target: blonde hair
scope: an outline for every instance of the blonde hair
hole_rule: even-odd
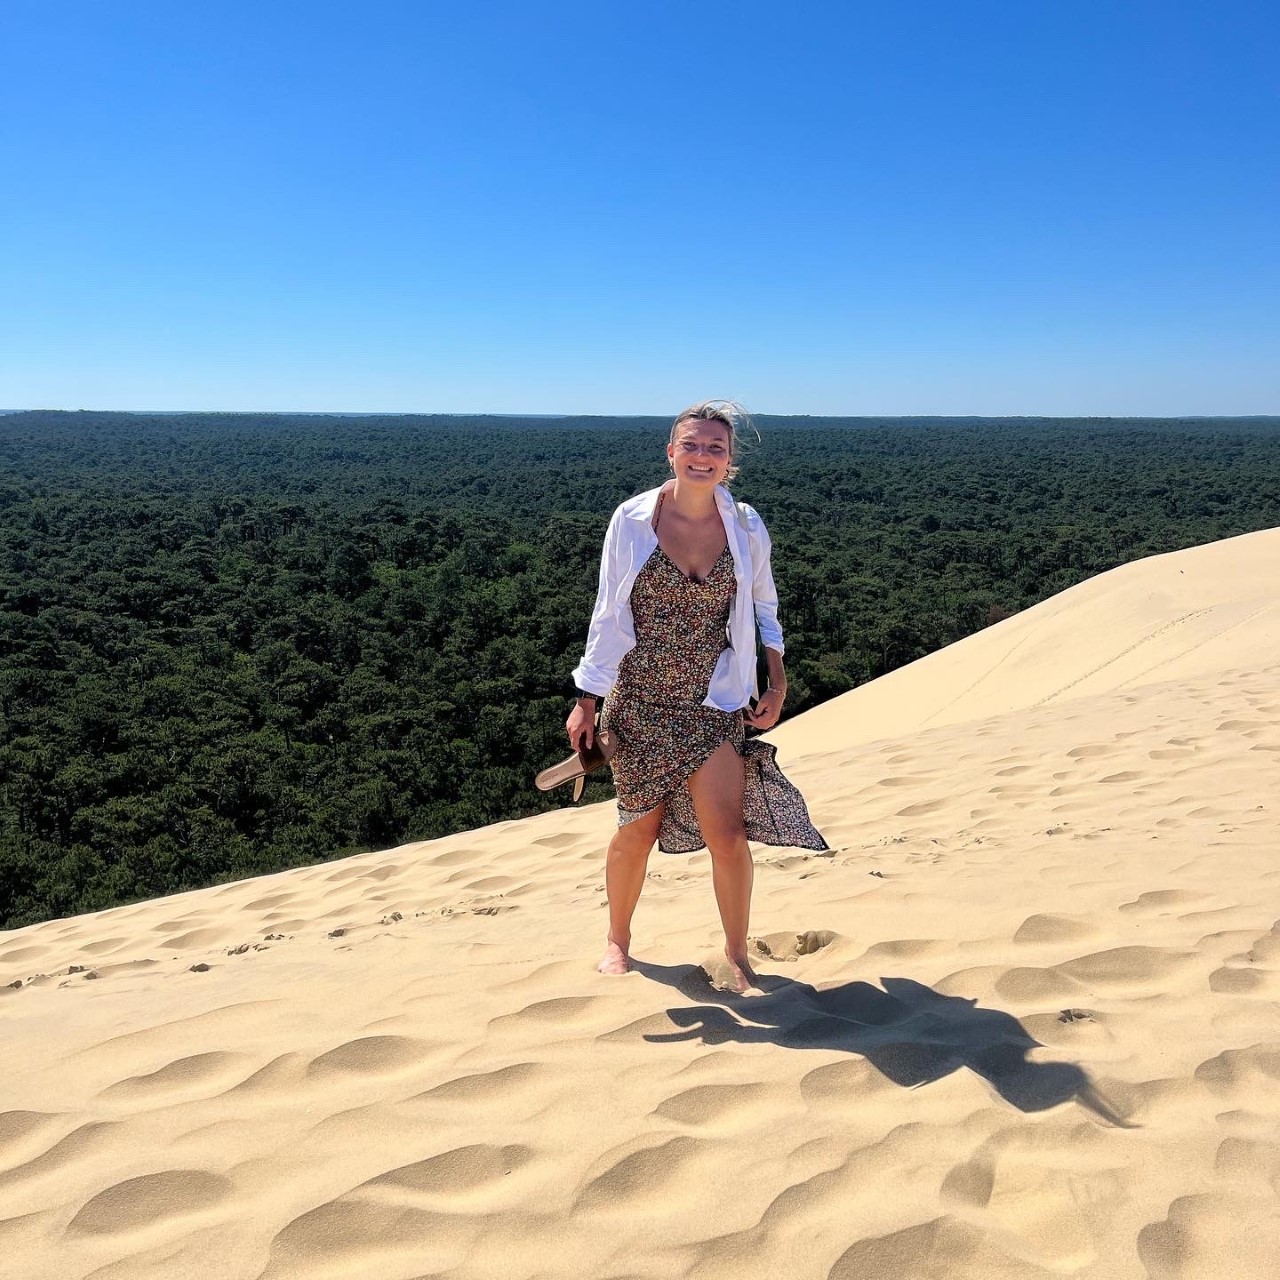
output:
[[[674,446],[679,428],[688,422],[717,421],[727,426],[729,437],[729,450],[731,462],[726,474],[725,483],[729,483],[737,476],[739,469],[733,462],[744,445],[746,432],[752,431],[759,442],[759,433],[745,408],[735,401],[714,399],[699,402],[681,411],[674,420],[669,437],[669,445]]]

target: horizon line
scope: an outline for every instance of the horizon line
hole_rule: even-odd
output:
[[[28,413],[114,413],[144,416],[192,416],[196,415],[346,417],[472,417],[561,419],[576,418],[646,418],[671,419],[672,413],[585,411],[397,410],[239,409],[211,409],[62,408],[41,406],[0,410],[0,417]],[[1173,413],[998,413],[970,412],[960,413],[828,412],[824,413],[754,410],[749,412],[752,418],[929,419],[966,419],[1099,420],[1114,421],[1154,419],[1172,421],[1251,419],[1280,419],[1280,413],[1254,412],[1177,414]]]

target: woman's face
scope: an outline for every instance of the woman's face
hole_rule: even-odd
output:
[[[729,428],[722,421],[711,419],[697,419],[683,422],[677,427],[674,442],[668,445],[667,454],[677,481],[697,486],[713,487],[725,480],[731,463]]]

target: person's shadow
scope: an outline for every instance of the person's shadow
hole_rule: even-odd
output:
[[[930,1083],[965,1067],[989,1081],[1001,1097],[1024,1112],[1040,1111],[1074,1099],[1112,1125],[1135,1128],[1102,1096],[1085,1071],[1070,1062],[1030,1063],[1025,1055],[1039,1044],[1011,1014],[978,1007],[976,1000],[943,995],[909,978],[881,977],[882,989],[860,980],[825,990],[775,974],[761,975],[758,981],[767,994],[746,999],[710,987],[705,970],[696,965],[662,966],[634,960],[637,972],[707,1003],[669,1008],[666,1015],[682,1030],[644,1036],[651,1043],[699,1039],[708,1045],[769,1042],[788,1048],[842,1050],[862,1056],[888,1079],[908,1089]]]

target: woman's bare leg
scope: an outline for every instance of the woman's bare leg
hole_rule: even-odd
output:
[[[696,815],[712,859],[713,885],[725,935],[725,953],[729,963],[734,986],[741,992],[756,984],[756,977],[748,961],[747,942],[754,867],[743,823],[744,762],[730,741],[725,741],[689,779],[689,789]]]
[[[661,805],[643,817],[618,828],[609,845],[606,864],[606,889],[609,913],[609,929],[605,953],[597,967],[599,972],[606,974],[623,974],[631,968],[629,949],[631,937],[631,922],[645,880],[648,858],[657,836],[665,806]]]

